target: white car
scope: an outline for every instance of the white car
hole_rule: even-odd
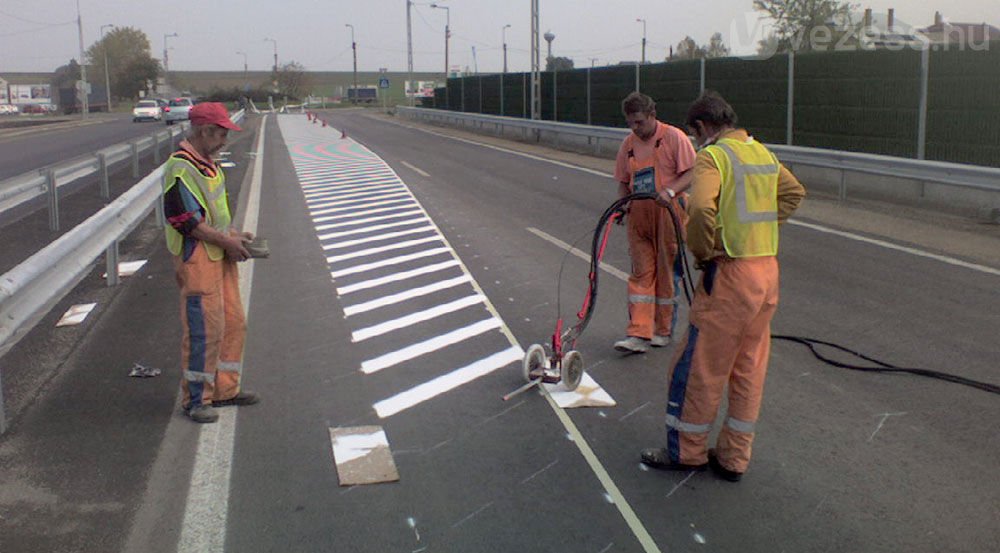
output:
[[[16,105],[10,104],[0,104],[0,115],[14,115],[19,113],[19,109]]]
[[[144,120],[160,121],[162,118],[162,111],[158,103],[154,100],[140,100],[133,109],[133,122],[138,122]]]

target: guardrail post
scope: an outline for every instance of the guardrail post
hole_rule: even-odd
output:
[[[106,281],[108,287],[119,285],[118,258],[118,241],[114,240],[108,247],[106,251],[106,272],[107,276]]]
[[[58,199],[57,180],[54,169],[49,169],[46,176],[47,182],[48,203],[49,215],[49,222],[50,230],[55,231],[59,231],[59,210]]]
[[[98,153],[100,180],[100,194],[102,199],[106,200],[110,199],[109,180],[107,157],[105,153]]]
[[[928,92],[930,49],[928,45],[924,45],[921,54],[921,64],[918,118],[917,155],[917,159],[922,160],[926,158],[927,119],[928,105]]]
[[[131,144],[132,160],[132,178],[139,178],[139,156],[138,143],[134,140]]]
[[[160,135],[158,132],[154,132],[152,136],[153,140],[153,154],[154,164],[159,165],[160,163]]]

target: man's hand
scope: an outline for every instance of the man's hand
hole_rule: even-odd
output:
[[[253,233],[245,231],[241,232],[234,228],[235,227],[230,227],[229,232],[230,236],[240,238],[244,242],[249,242],[253,241],[254,237]]]
[[[231,260],[239,262],[245,261],[251,257],[250,254],[244,245],[243,234],[250,234],[248,233],[244,233],[239,235],[226,237],[225,241],[222,245],[226,253],[226,257]]]
[[[668,188],[664,188],[659,194],[655,202],[661,207],[666,207],[672,204],[674,197],[675,199],[676,193],[672,189]]]

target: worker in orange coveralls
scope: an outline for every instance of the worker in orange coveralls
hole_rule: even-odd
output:
[[[613,344],[616,350],[628,353],[644,353],[649,346],[662,347],[670,344],[675,316],[674,277],[673,265],[678,252],[677,234],[669,211],[652,201],[633,201],[628,209],[627,224],[632,270],[628,283],[628,305],[629,321],[625,338]],[[619,184],[619,197],[638,192],[664,192],[684,189],[677,184],[682,175],[694,166],[696,152],[682,130],[657,120],[654,99],[634,91],[621,104],[628,125],[633,132],[624,139],[617,156],[615,177]],[[672,193],[668,201],[672,202],[675,213],[684,214],[677,197]]]
[[[686,124],[701,146],[695,165],[688,206],[687,243],[704,273],[691,307],[688,342],[670,377],[666,415],[667,447],[642,450],[641,460],[651,467],[668,470],[704,471],[709,465],[721,479],[739,481],[749,465],[755,424],[759,414],[770,349],[770,323],[778,304],[779,270],[777,261],[779,224],[790,218],[806,194],[804,188],[768,149],[739,128],[736,112],[719,94],[707,90],[690,108]],[[727,415],[714,450],[708,450],[708,439],[727,383],[729,387]]]
[[[242,130],[231,121],[224,106],[218,103],[201,103],[190,109],[191,132],[164,166],[164,210],[167,222],[165,229],[168,248],[173,255],[177,281],[180,288],[182,334],[183,409],[194,422],[213,423],[219,418],[213,406],[254,404],[260,401],[256,393],[241,390],[240,382],[246,325],[240,294],[237,263],[251,257],[245,245],[254,237],[230,226],[232,220],[225,188],[225,176],[213,158],[226,144],[229,130]]]

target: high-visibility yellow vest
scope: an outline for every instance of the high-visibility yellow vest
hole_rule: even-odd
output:
[[[773,256],[778,252],[777,191],[781,165],[767,148],[751,138],[747,142],[726,138],[705,149],[714,160],[721,174],[721,186],[716,223],[717,232],[728,255],[734,258]]]
[[[205,223],[226,235],[232,220],[228,205],[228,201],[225,189],[225,179],[223,171],[218,171],[214,178],[208,178],[191,163],[184,159],[173,156],[165,164],[163,187],[164,193],[170,190],[179,179],[204,210],[206,215]],[[183,247],[183,236],[167,222],[165,229],[168,250],[175,255],[181,255]],[[208,257],[214,261],[222,260],[226,254],[222,247],[204,242]]]

